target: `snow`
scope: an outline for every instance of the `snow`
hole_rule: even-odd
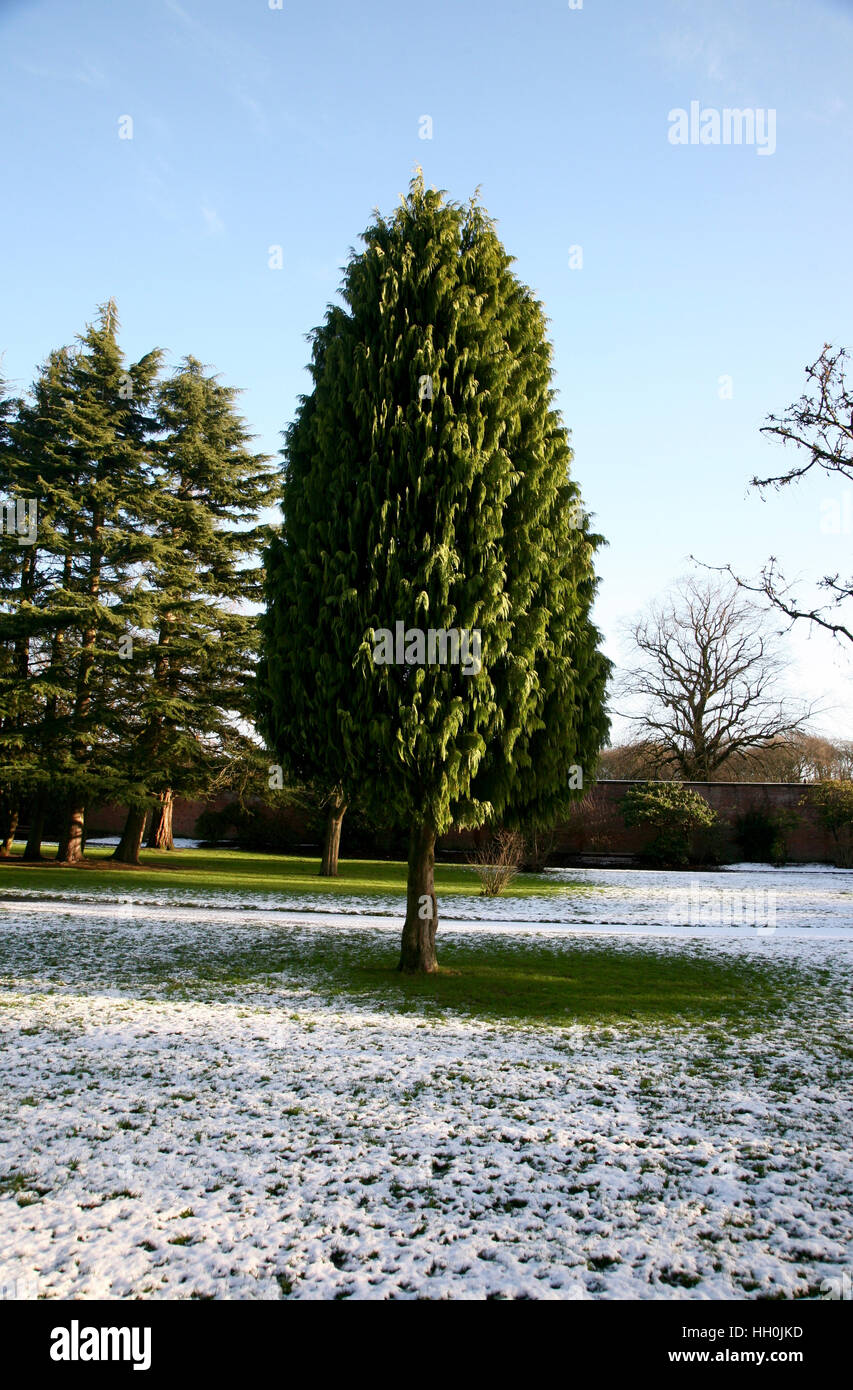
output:
[[[86,837],[86,847],[116,847],[120,842],[120,835],[104,835],[106,836]],[[175,850],[198,848],[204,842],[198,839],[184,837],[174,837],[173,844]],[[43,843],[47,846],[47,842]]]
[[[853,931],[853,871],[816,866],[800,866],[778,869],[752,864],[717,870],[682,872],[594,869],[551,869],[541,876],[522,876],[516,883],[560,884],[562,892],[489,898],[441,892],[439,867],[439,911],[441,923],[508,924],[514,928],[573,927],[671,933],[685,927],[720,925],[724,930],[751,931],[762,924],[768,896],[775,893],[775,928],[780,931]],[[269,893],[242,889],[238,892],[205,893],[202,903],[209,908],[240,906],[248,911],[318,917],[325,923],[352,918],[354,914],[371,919],[400,918],[400,898],[389,893],[337,894],[331,900],[312,892]],[[201,900],[198,893],[167,885],[156,890],[112,894],[115,901],[128,904],[147,903],[157,908],[187,905],[195,912]],[[102,903],[103,894],[77,889],[61,893],[35,889],[1,893],[8,901],[49,900],[66,903]],[[732,907],[757,909],[740,913],[740,926]]]
[[[536,1299],[814,1297],[851,1267],[850,1103],[838,1043],[849,1037],[849,1015],[819,977],[830,971],[839,1002],[853,983],[852,876],[811,869],[760,874],[779,889],[776,932],[669,921],[673,898],[708,877],[718,889],[752,889],[759,869],[704,876],[566,870],[566,896],[441,902],[440,941],[522,943],[537,934],[558,952],[566,943],[592,950],[605,939],[620,949],[757,957],[799,964],[802,980],[787,1016],[746,1036],[733,1025],[567,1024],[557,1027],[510,1025],[332,994],[318,970],[281,968],[323,942],[342,947],[387,941],[390,959],[399,930],[399,906],[391,899],[361,898],[362,918],[346,903],[307,914],[300,903],[251,894],[207,900],[148,889],[115,903],[78,893],[60,905],[38,894],[5,894],[0,908],[0,1203],[4,1231],[0,1283],[50,1297],[403,1298],[531,1297]],[[200,965],[245,948],[265,962],[247,978],[205,976]]]

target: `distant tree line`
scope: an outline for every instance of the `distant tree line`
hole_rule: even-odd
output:
[[[166,376],[160,349],[127,364],[119,346],[116,305],[110,300],[72,346],[52,350],[27,396],[18,399],[0,382],[0,501],[4,523],[0,548],[0,852],[8,853],[19,824],[27,826],[26,859],[40,859],[47,820],[59,828],[58,860],[72,864],[84,854],[86,808],[106,800],[129,808],[117,858],[136,863],[149,816],[149,844],[171,848],[171,801],[254,779],[266,760],[249,724],[257,647],[257,621],[251,609],[261,599],[261,551],[268,535],[260,514],[276,502],[278,483],[269,458],[251,450],[251,436],[236,407],[236,393],[190,355]]]
[[[798,783],[853,779],[853,741],[838,741],[805,733],[778,736],[749,756],[734,754],[705,780],[713,782]],[[616,744],[601,751],[597,772],[598,781],[684,780],[665,745],[640,740]]]

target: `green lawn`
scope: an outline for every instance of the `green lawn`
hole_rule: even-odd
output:
[[[432,1018],[450,1011],[485,1019],[544,1024],[636,1022],[640,1024],[725,1023],[728,1027],[747,1028],[793,1016],[806,982],[813,988],[819,981],[790,962],[771,964],[745,954],[720,956],[707,946],[672,952],[637,942],[615,943],[598,938],[540,941],[529,938],[488,937],[442,942],[439,928],[439,973],[428,977],[401,976],[396,972],[396,938],[322,930],[292,942],[286,929],[275,937],[212,952],[201,962],[188,956],[152,967],[159,982],[169,978],[175,995],[215,992],[223,986],[243,990],[255,983],[268,988],[279,975],[290,984],[301,982],[333,1001],[341,996],[396,1011],[425,1013]],[[834,993],[831,988],[824,993],[827,1006]],[[829,981],[820,980],[822,994]]]
[[[59,866],[46,859],[42,864],[25,866],[13,858],[0,861],[0,887],[36,889],[53,892],[67,890],[169,888],[239,894],[243,892],[332,895],[393,894],[406,895],[406,864],[393,861],[341,860],[337,880],[319,877],[319,859],[218,849],[188,849],[171,852],[142,851],[140,867],[119,865],[104,856],[105,850],[94,848],[86,851],[86,868]],[[437,864],[436,884],[439,897],[480,894],[479,880],[472,868],[458,865]],[[506,890],[504,896],[548,895],[565,891],[566,883],[555,883],[540,875],[524,874]],[[16,854],[24,848],[16,845]]]
[[[214,946],[173,937],[168,949],[150,961],[125,948],[114,958],[109,930],[103,940],[104,961],[115,985],[144,995],[150,989],[174,998],[213,998],[256,986],[262,991],[303,984],[332,1000],[343,997],[383,1009],[424,1012],[434,1019],[450,1013],[522,1023],[614,1022],[636,1020],[639,1025],[696,1022],[749,1028],[797,1013],[816,986],[826,1012],[833,1013],[836,993],[831,982],[797,966],[715,951],[712,943],[692,942],[682,950],[663,950],[652,941],[607,939],[597,936],[541,939],[484,932],[452,941],[450,925],[443,934],[439,909],[439,973],[429,977],[402,977],[396,972],[397,940],[393,934],[345,927],[244,926]],[[222,850],[145,851],[139,869],[115,865],[96,848],[88,852],[85,869],[44,864],[25,867],[13,859],[0,862],[0,889],[33,888],[58,897],[67,889],[83,890],[110,901],[116,892],[181,889],[203,901],[214,895],[233,894],[236,908],[248,893],[268,893],[282,898],[393,895],[404,905],[406,866],[396,861],[343,861],[336,881],[318,877],[319,860]],[[479,881],[471,869],[455,865],[436,865],[438,900],[479,893]],[[540,896],[544,905],[554,892],[598,891],[593,887],[524,874],[507,890],[507,896]],[[61,976],[67,956],[67,929],[58,926],[54,944],[50,928],[40,936],[40,972],[50,979],[54,964]]]

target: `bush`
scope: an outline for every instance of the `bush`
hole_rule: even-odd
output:
[[[756,862],[763,862],[781,865],[787,861],[787,837],[801,819],[795,812],[784,810],[769,812],[760,808],[752,808],[735,819],[735,839],[745,860]]]
[[[717,866],[730,863],[736,856],[733,851],[731,828],[729,822],[717,820],[709,826],[699,828],[693,833],[691,846],[693,863],[700,865]]]
[[[678,782],[648,782],[631,788],[619,804],[626,827],[647,826],[656,831],[655,837],[642,855],[648,862],[664,867],[681,867],[691,863],[691,844],[695,831],[713,826],[717,820],[716,814],[705,799],[698,793]]]
[[[836,847],[835,863],[839,867],[848,868],[853,866],[853,781],[846,779],[833,779],[819,783],[799,801],[801,806],[813,806],[817,811],[822,825],[832,834]]]
[[[517,831],[501,829],[497,831],[490,843],[469,851],[468,863],[474,866],[481,882],[481,895],[496,896],[502,892],[517,874],[525,854],[525,838]]]

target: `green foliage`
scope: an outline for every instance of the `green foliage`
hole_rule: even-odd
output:
[[[735,838],[745,860],[753,862],[767,862],[777,865],[785,864],[787,857],[787,837],[801,819],[794,811],[780,810],[772,812],[759,808],[752,808],[736,818],[734,825]]]
[[[377,217],[345,271],[342,308],[333,307],[313,336],[312,387],[287,434],[282,531],[268,550],[260,722],[271,747],[300,780],[357,791],[370,815],[383,824],[431,823],[439,833],[457,825],[554,823],[577,794],[568,787],[573,763],[591,770],[608,727],[602,699],[608,669],[590,619],[597,538],[580,517],[578,489],[568,476],[571,454],[565,428],[552,404],[551,355],[541,306],[518,279],[486,213],[474,202],[462,208],[416,180],[393,218]],[[482,665],[478,674],[464,676],[459,665],[375,665],[374,634],[399,622],[411,627],[482,632]]]
[[[853,867],[853,780],[834,779],[817,783],[800,801],[800,806],[810,806],[816,808],[822,824],[832,835],[837,847],[836,862],[841,867]]]
[[[730,824],[717,818],[711,825],[700,827],[692,832],[690,844],[690,856],[693,863],[697,865],[717,866],[731,862],[737,857],[734,851]]]
[[[157,349],[128,365],[119,347],[117,310],[110,300],[73,347],[52,351],[25,400],[11,402],[0,389],[0,460],[4,492],[39,503],[36,544],[21,546],[5,535],[0,546],[0,755],[5,796],[12,803],[41,794],[43,802],[109,800],[143,806],[172,786],[179,793],[196,794],[248,741],[245,729],[254,674],[257,622],[246,609],[261,598],[259,553],[266,536],[257,515],[278,493],[267,459],[251,453],[245,425],[235,410],[235,394],[188,357],[166,381],[160,378],[161,354]]]
[[[694,831],[711,827],[717,820],[716,814],[705,799],[700,794],[678,782],[648,782],[631,788],[619,804],[626,827],[648,826],[656,832],[653,842],[645,852],[646,857],[657,863],[673,866],[681,866],[690,863],[691,836]]]

